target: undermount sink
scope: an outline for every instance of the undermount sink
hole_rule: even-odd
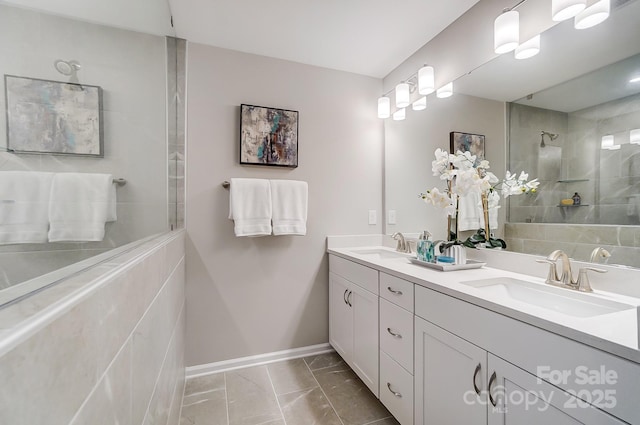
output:
[[[368,248],[366,249],[354,249],[349,251],[352,253],[358,255],[365,256],[376,259],[385,259],[402,258],[406,258],[411,256],[411,254],[398,252],[385,249],[381,248]]]
[[[587,318],[636,308],[631,305],[602,298],[592,294],[588,294],[568,289],[506,277],[494,278],[462,282],[460,283],[479,289],[489,300],[504,301],[508,302],[512,300],[571,316],[579,318]]]

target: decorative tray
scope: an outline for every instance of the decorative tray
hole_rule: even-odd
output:
[[[416,258],[408,258],[411,263],[430,268],[441,271],[450,271],[470,269],[475,269],[483,267],[487,263],[473,260],[467,260],[466,264],[453,265],[447,264],[440,264],[421,261]]]

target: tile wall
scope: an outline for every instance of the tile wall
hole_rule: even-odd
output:
[[[640,267],[640,226],[593,225],[537,223],[505,223],[505,240],[510,251],[546,256],[554,250],[559,249],[564,251],[572,258],[587,261],[595,248],[602,247],[608,250],[612,254],[605,263]]]
[[[52,425],[150,424],[161,425],[178,423],[184,384],[184,328],[185,324],[184,269],[184,232],[172,232],[149,241],[134,249],[74,276],[47,290],[0,310],[0,401],[0,423],[15,425],[47,424]]]
[[[541,185],[537,195],[526,195],[511,197],[509,203],[509,221],[520,223],[554,223],[632,225],[640,225],[640,145],[630,143],[630,130],[640,128],[640,94],[569,113],[538,108],[517,104],[510,104],[510,120],[509,165],[511,172],[527,171],[531,178],[539,178]],[[571,198],[576,191],[581,197],[581,207],[558,207],[562,198]],[[602,136],[613,135],[620,150],[604,150],[600,148]],[[558,134],[556,141],[545,138],[545,147],[540,147],[542,130]]]

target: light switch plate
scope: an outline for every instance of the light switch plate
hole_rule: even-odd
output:
[[[369,210],[368,217],[368,223],[369,225],[373,225],[377,224],[377,214],[376,210]]]
[[[396,210],[388,210],[387,224],[394,225],[396,224]]]

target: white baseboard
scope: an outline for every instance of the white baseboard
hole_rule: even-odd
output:
[[[186,368],[186,379],[216,373],[252,366],[262,365],[284,360],[292,359],[331,352],[334,351],[329,343],[315,345],[251,356],[211,363],[202,365],[190,366]]]

